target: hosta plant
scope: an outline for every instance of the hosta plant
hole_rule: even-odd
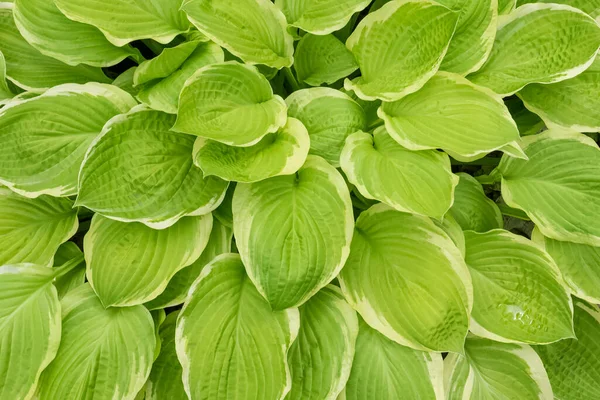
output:
[[[600,400],[600,58],[600,0],[14,0],[0,3],[0,400],[537,400]]]

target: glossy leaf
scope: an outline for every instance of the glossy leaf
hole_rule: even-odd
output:
[[[484,232],[503,227],[503,222],[502,215],[497,205],[491,199],[487,197],[480,183],[470,175],[463,173],[457,173],[460,179],[454,193],[454,202],[449,212],[459,224],[463,230],[472,230],[478,232]]]

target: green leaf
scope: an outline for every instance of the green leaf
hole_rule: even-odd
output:
[[[317,400],[330,399],[335,400],[337,396],[343,389],[348,379],[354,356],[355,344],[358,332],[358,321],[355,311],[346,303],[339,288],[329,284],[321,290],[303,305],[299,309],[301,323],[298,337],[294,342],[288,355],[288,363],[291,371],[292,381],[291,391],[286,398],[290,400]]]
[[[449,156],[436,150],[420,151],[411,151],[399,145],[387,132],[383,126],[375,130],[373,134],[358,131],[348,137],[341,155],[341,166],[349,181],[367,198],[381,201],[400,211],[438,218],[442,218],[452,204],[454,187],[458,184],[458,178],[451,172]]]
[[[190,27],[185,15],[180,9],[182,0],[112,0],[108,3],[96,0],[53,0],[63,14],[71,20],[95,26],[105,35],[108,40],[116,46],[122,46],[132,41],[140,39],[151,39],[164,44],[171,42],[179,34],[188,31]]]
[[[233,200],[233,226],[238,249],[250,278],[260,292],[276,310],[300,305],[337,276],[348,256],[353,230],[352,206],[347,187],[341,175],[321,157],[309,156],[303,167],[294,175],[275,177],[260,182],[248,184],[238,183]]]
[[[108,217],[125,222],[138,221],[156,229],[162,229],[172,225],[183,216],[203,215],[215,209],[223,199],[228,183],[216,177],[205,177],[200,169],[193,165],[192,149],[195,137],[170,131],[175,120],[175,116],[138,106],[126,114],[117,116],[107,123],[99,137],[94,140],[86,155],[79,177],[79,194],[76,203]]]
[[[573,78],[553,84],[530,84],[517,93],[527,108],[542,118],[548,127],[571,129],[581,132],[600,132],[600,99],[598,95],[600,91],[600,57],[586,71]]]
[[[299,119],[305,126],[310,136],[310,153],[322,157],[335,167],[339,166],[341,152],[347,137],[357,131],[366,129],[366,118],[362,107],[348,96],[340,91],[329,88],[311,88],[297,91],[291,94],[286,100],[289,116]]]
[[[114,80],[111,84],[123,90],[133,96],[135,96],[138,94],[140,87],[134,87],[133,79],[134,77],[135,71],[138,67],[131,67],[123,72],[118,76]]]
[[[529,3],[552,3],[569,5],[573,7],[578,8],[597,20],[600,16],[600,0],[518,0],[517,3],[518,6]]]
[[[500,22],[492,51],[485,65],[477,72],[468,76],[474,83],[487,87],[504,97],[514,93],[531,83],[554,83],[574,77],[588,68],[595,58],[600,42],[600,28],[593,18],[579,10],[568,6],[552,4],[529,4],[520,7]]]
[[[258,143],[266,134],[275,132],[286,123],[286,104],[280,96],[274,94],[268,81],[255,67],[231,61],[207,66],[200,69],[186,81],[180,96],[180,106],[177,119],[173,130],[199,136],[235,146],[248,146]]]
[[[117,47],[110,43],[102,33],[93,26],[70,20],[56,6],[53,0],[14,0],[14,15],[15,23],[23,37],[35,48],[45,55],[56,59],[69,65],[76,66],[81,63],[99,67],[107,67],[118,63],[128,57],[141,58],[140,52],[129,46]]]
[[[171,51],[191,43],[189,42],[174,48],[167,48],[157,57],[140,65],[136,71],[137,80],[148,82],[140,86],[140,91],[137,96],[139,100],[146,104],[151,108],[173,114],[177,114],[180,93],[184,86],[187,79],[191,77],[197,70],[207,65],[224,61],[224,54],[222,49],[214,43],[206,43],[190,42],[195,44],[190,54],[181,62],[174,60]],[[157,75],[166,75],[161,78]]]
[[[138,85],[149,82],[156,79],[165,78],[174,73],[191,55],[201,42],[198,41],[189,41],[171,48],[166,48],[157,56],[149,60],[144,61],[136,68],[133,79],[134,85]]]
[[[471,337],[466,340],[465,347],[465,356],[454,354],[449,354],[444,361],[444,385],[446,393],[446,399],[451,400],[474,399],[519,399],[526,400],[553,399],[552,388],[541,360],[534,350],[527,345],[500,343],[486,339]]]
[[[212,261],[204,270],[190,291],[190,295],[177,319],[176,344],[177,354],[183,368],[183,382],[188,398],[198,400],[217,400],[251,398],[269,400],[283,399],[290,389],[291,379],[287,361],[287,353],[298,332],[299,326],[298,310],[293,308],[280,311],[272,311],[269,305],[258,292],[246,274],[238,254],[223,254]]]
[[[291,175],[300,169],[304,163],[309,152],[310,142],[309,134],[303,124],[295,118],[288,118],[286,125],[274,133],[269,133],[256,144],[249,147],[237,147],[229,146],[219,142],[205,139],[200,137],[196,140],[194,147],[194,163],[204,172],[205,176],[217,176],[227,181],[248,182],[254,182],[280,175]]]
[[[449,46],[459,15],[433,1],[400,0],[387,3],[378,10],[366,16],[347,40],[346,45],[353,53],[359,65],[362,76],[351,81],[347,79],[344,84],[346,89],[355,91],[360,98],[367,100],[395,101],[406,95],[417,91],[436,73]]]
[[[31,399],[41,373],[56,355],[61,339],[61,309],[56,290],[52,284],[55,272],[50,268],[29,264],[18,264],[12,265],[8,263],[0,267],[0,360],[0,399]]]
[[[312,86],[318,86],[324,83],[331,84],[347,76],[358,69],[358,65],[353,55],[344,45],[344,44],[332,34],[321,36],[305,34],[299,42],[296,49],[294,67],[298,76],[298,80],[302,81]]]
[[[21,35],[15,24],[12,11],[13,3],[0,3],[0,50],[4,55],[6,63],[6,74],[9,80],[21,88],[37,92],[41,92],[54,86],[66,83],[83,83],[94,81],[108,83],[109,81],[101,69],[84,65],[70,66],[43,54],[29,44]]]
[[[390,135],[403,146],[410,150],[443,149],[451,156],[460,161],[471,161],[482,157],[495,150],[502,150],[516,157],[525,157],[518,145],[519,133],[517,128],[501,98],[489,90],[472,84],[461,76],[455,74],[440,72],[428,81],[422,89],[395,102],[383,103],[378,112],[379,117],[383,119]]]
[[[449,212],[459,224],[463,230],[472,230],[478,232],[484,232],[503,227],[503,222],[502,215],[497,205],[490,199],[486,195],[480,183],[470,175],[463,173],[457,173],[460,179],[454,193],[454,202]]]
[[[419,350],[462,352],[463,344],[468,328],[472,299],[470,278],[461,253],[445,232],[426,217],[399,212],[384,204],[377,204],[361,214],[357,219],[350,255],[339,277],[342,290],[349,303],[356,309],[369,325],[397,343]]]
[[[497,0],[438,0],[439,3],[459,13],[458,23],[450,45],[440,67],[444,71],[454,72],[463,75],[476,71],[485,63],[493,47],[497,25]]]
[[[325,35],[341,29],[347,24],[353,14],[361,11],[369,5],[371,0],[275,0],[276,6],[280,8],[291,26],[296,27],[316,35]]]
[[[473,281],[474,301],[470,331],[479,336],[502,342],[546,344],[566,338],[573,337],[572,322],[572,303],[567,289],[563,287],[560,272],[551,257],[528,239],[497,228],[486,233],[465,232],[466,248],[466,261]]]
[[[441,355],[434,353],[428,353],[414,350],[390,340],[376,330],[372,329],[361,319],[358,337],[356,345],[356,353],[352,366],[352,370],[345,391],[345,400],[369,400],[373,399],[384,400],[409,399],[435,400],[443,398],[443,386],[442,375],[443,363]]]
[[[569,339],[560,341],[551,345],[534,347],[544,364],[554,391],[555,398],[565,400],[584,400],[598,398],[600,394],[600,360],[598,356],[600,352],[600,313],[598,306],[589,304],[582,301],[575,301],[574,308],[574,320],[576,339]]]
[[[530,160],[526,161],[504,156],[500,164],[492,174],[502,180],[502,196],[509,206],[523,210],[541,231],[544,235],[553,239],[571,241],[600,247],[600,219],[589,217],[600,213],[600,150],[593,140],[582,134],[564,131],[551,130],[537,135],[529,136],[523,139],[524,150]]]
[[[0,107],[6,103],[15,96],[14,95],[8,85],[6,79],[6,63],[5,58],[2,52],[0,50]]]
[[[69,292],[79,286],[85,283],[85,278],[86,268],[83,253],[75,243],[71,242],[66,242],[59,246],[55,254],[54,253],[53,266],[55,269],[59,268],[66,263],[77,259],[81,260],[75,267],[68,272],[57,277],[54,283],[58,293],[58,298],[61,299]]]
[[[170,279],[168,284],[164,291],[156,298],[145,304],[148,309],[156,309],[176,306],[182,304],[185,300],[191,286],[201,273],[205,266],[218,255],[231,252],[233,234],[232,227],[224,225],[217,218],[213,218],[212,227],[208,241],[199,258],[191,264],[180,270]]]
[[[516,96],[512,96],[503,100],[505,103],[513,119],[517,125],[521,136],[526,136],[540,133],[545,127],[545,125],[538,115],[533,113],[526,108],[521,99]]]
[[[122,307],[142,304],[156,298],[166,288],[169,281],[175,273],[197,260],[207,244],[212,226],[212,216],[208,214],[204,216],[183,218],[167,229],[155,230],[139,223],[125,223],[116,221],[97,215],[93,217],[91,227],[84,239],[84,250],[87,266],[87,278],[105,307],[114,306]]]
[[[77,194],[77,184],[78,174],[86,152],[89,146],[100,133],[106,122],[116,115],[127,112],[136,105],[135,100],[127,93],[111,85],[92,83],[83,85],[73,84],[60,85],[49,90],[40,96],[20,101],[15,101],[0,110],[0,139],[3,144],[0,148],[0,181],[19,193],[29,197],[47,194],[54,196],[69,196]]]
[[[0,188],[0,249],[0,265],[22,263],[31,263],[41,265],[51,265],[53,257],[60,245],[76,233],[78,226],[77,211],[73,209],[73,202],[67,199],[43,196],[33,199],[22,197],[5,188]]]
[[[105,309],[100,302],[89,285],[85,284],[68,293],[61,301],[62,313],[62,337],[56,357],[42,374],[37,392],[37,399],[96,399],[100,400],[121,399],[133,399],[142,387],[151,369],[155,344],[154,325],[149,311],[142,306]]]
[[[450,238],[454,243],[464,257],[466,251],[465,246],[465,242],[464,233],[461,227],[451,214],[447,213],[443,218],[443,220],[432,219],[435,225],[442,229]]]
[[[201,32],[216,43],[249,64],[262,64],[279,69],[292,66],[293,61],[293,38],[286,30],[286,21],[284,16],[278,8],[269,0],[185,0],[182,7],[192,24]]]
[[[501,15],[505,15],[509,14],[514,11],[515,8],[519,0],[497,0],[498,6],[498,14]],[[556,0],[552,2],[554,3],[558,2]]]

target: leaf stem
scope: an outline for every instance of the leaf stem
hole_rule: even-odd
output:
[[[290,68],[287,67],[283,69],[283,73],[286,81],[290,86],[293,91],[296,91],[301,89],[301,88]]]

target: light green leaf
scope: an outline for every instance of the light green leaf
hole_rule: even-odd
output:
[[[550,256],[528,239],[497,228],[486,233],[465,232],[466,248],[466,261],[473,281],[474,303],[470,330],[479,336],[502,342],[546,344],[566,338],[573,337],[572,324],[572,303],[567,289],[563,287],[560,272]]]
[[[384,121],[390,135],[403,146],[411,150],[420,150],[441,148],[458,161],[472,161],[496,150],[502,150],[514,156],[524,157],[518,145],[519,135],[518,129],[501,98],[489,90],[472,84],[464,78],[455,74],[440,72],[428,81],[422,89],[397,101],[383,104],[379,109],[378,114]]]
[[[134,85],[138,85],[149,82],[153,80],[167,77],[176,71],[190,56],[199,45],[200,41],[191,41],[182,43],[172,48],[165,48],[162,52],[152,59],[144,61],[136,68],[133,79]]]
[[[487,197],[480,183],[470,175],[465,173],[458,173],[460,180],[454,191],[454,202],[449,212],[459,224],[463,230],[472,230],[478,232],[484,232],[503,227],[503,222],[502,215],[497,205],[491,199]]]
[[[52,57],[69,65],[75,66],[81,63],[99,67],[107,67],[118,63],[129,56],[139,60],[142,56],[137,50],[129,46],[117,47],[108,41],[101,31],[92,26],[71,20],[61,13],[52,0],[14,0],[14,15],[15,23],[23,37],[35,48],[45,55]]]
[[[419,1],[415,0],[397,0],[386,4],[378,10],[366,16],[347,40],[346,45],[353,53],[359,65],[362,76],[351,81],[347,79],[344,84],[346,90],[354,90],[359,97],[366,100],[380,99],[386,101],[394,101],[421,88],[437,71],[447,50],[458,19],[458,14],[430,0]]]
[[[108,3],[98,0],[54,0],[55,4],[65,16],[74,21],[95,26],[103,33],[110,42],[117,46],[122,46],[132,41],[140,39],[152,39],[160,43],[166,44],[173,40],[178,34],[188,31],[190,27],[185,15],[180,9],[182,0],[112,0]]]
[[[528,109],[540,116],[548,127],[571,129],[581,132],[596,132],[600,131],[600,90],[600,57],[584,72],[573,78],[553,84],[530,84],[517,93]]]
[[[169,281],[175,273],[197,260],[207,244],[212,226],[212,216],[208,214],[203,216],[183,218],[169,228],[156,230],[139,223],[125,223],[116,221],[97,215],[93,217],[91,227],[84,239],[84,250],[87,266],[87,278],[105,307],[114,306],[122,307],[142,304],[155,298],[166,288]]]
[[[300,305],[337,276],[348,256],[354,225],[351,202],[347,187],[341,175],[321,157],[309,156],[304,165],[295,175],[281,176],[250,184],[238,183],[233,200],[233,227],[238,249],[250,278],[260,292],[276,310]]]
[[[497,0],[498,4],[498,14],[501,15],[506,15],[511,13],[515,8],[517,4],[518,0]],[[556,0],[552,2],[557,2]]]
[[[377,204],[361,214],[357,220],[350,255],[339,277],[342,290],[347,300],[361,315],[369,325],[397,343],[420,350],[462,352],[463,343],[468,329],[472,298],[470,277],[461,253],[444,231],[427,218],[397,211],[384,204]]]
[[[0,107],[6,103],[15,96],[14,95],[8,85],[6,79],[6,63],[5,58],[2,52],[0,50]]]
[[[534,348],[539,355],[543,362],[553,388],[555,399],[568,400],[584,400],[600,398],[600,352],[600,313],[598,306],[589,304],[582,301],[575,301],[574,308],[574,321],[576,338],[564,340],[545,346],[535,346]]]
[[[126,112],[136,105],[135,100],[127,93],[111,85],[92,83],[83,85],[73,84],[60,85],[49,90],[40,96],[20,101],[15,101],[0,110],[0,139],[3,144],[0,148],[0,182],[29,198],[44,194],[55,196],[69,196],[77,194],[77,184],[78,174],[86,152],[91,143],[100,133],[105,123],[115,115]]]
[[[357,132],[349,136],[341,154],[340,164],[349,181],[367,198],[381,201],[400,211],[435,217],[440,220],[452,205],[454,188],[458,183],[458,177],[451,172],[449,156],[436,150],[418,151],[411,151],[401,146],[382,127],[375,130],[373,134]]]
[[[444,359],[444,385],[447,400],[509,399],[536,400],[553,400],[552,388],[542,362],[539,357],[531,347],[527,345],[500,343],[486,339],[471,337],[466,340],[465,347],[465,356],[450,354]]]
[[[142,306],[105,309],[100,302],[89,285],[85,284],[68,293],[61,301],[62,313],[62,337],[56,357],[42,374],[37,392],[37,399],[89,399],[108,400],[112,399],[133,400],[144,384],[151,368],[155,346],[154,325],[149,311]]]
[[[298,337],[291,347],[288,357],[288,363],[291,371],[292,381],[291,391],[285,399],[291,400],[335,400],[337,396],[343,389],[349,376],[354,356],[355,344],[358,332],[358,321],[355,311],[346,303],[339,288],[329,284],[321,290],[303,305],[299,309],[301,323]]]
[[[588,68],[593,61],[600,45],[600,28],[593,18],[579,10],[569,6],[553,4],[529,4],[520,7],[500,22],[493,49],[486,64],[478,71],[468,77],[475,83],[489,88],[503,96],[515,93],[530,83],[554,83],[574,77]]]
[[[331,84],[347,76],[358,69],[358,65],[352,53],[345,47],[343,43],[332,34],[321,36],[306,34],[299,42],[296,49],[294,67],[298,76],[298,80],[302,81],[312,86],[318,86],[324,83]]]
[[[171,49],[167,48],[157,58],[147,61],[150,63],[156,59],[159,64],[148,64],[141,73],[137,75],[138,79],[145,80],[159,75],[163,75],[168,71],[173,70],[161,79],[155,78],[147,83],[140,86],[140,91],[137,96],[139,100],[154,109],[174,114],[177,114],[180,93],[184,86],[187,79],[191,76],[199,69],[207,65],[224,61],[224,54],[222,49],[217,45],[213,43],[196,43],[196,45],[188,57],[176,66],[168,51],[180,48],[178,47]],[[138,69],[144,67],[143,62]],[[182,46],[189,44],[185,43]]]
[[[518,0],[517,3],[518,6],[529,3],[552,3],[569,5],[579,9],[590,15],[592,17],[598,20],[600,16],[600,0]]]
[[[162,343],[159,331],[162,324],[166,318],[166,312],[162,308],[157,310],[151,310],[150,313],[153,320],[154,329],[155,333],[156,343],[153,360],[155,361],[158,357],[160,353],[162,347]],[[141,392],[145,392],[145,387],[141,389],[136,398],[143,397],[141,398],[145,397],[139,393]]]
[[[325,35],[343,28],[348,22],[353,14],[361,11],[369,5],[370,0],[275,0],[275,5],[282,10],[289,24],[293,26],[316,35]]]
[[[77,211],[73,209],[73,202],[67,199],[43,196],[33,199],[22,197],[5,188],[0,188],[0,249],[0,265],[22,263],[31,263],[41,265],[51,265],[53,257],[60,245],[76,233],[78,226]]]
[[[232,201],[235,189],[236,183],[232,181],[227,190],[223,201],[216,210],[213,211],[213,216],[226,226],[232,228],[233,226]]]
[[[545,127],[545,125],[538,115],[533,113],[526,108],[520,98],[516,96],[512,96],[503,100],[505,103],[513,119],[517,125],[521,136],[526,136],[540,133]]]
[[[259,142],[266,134],[275,132],[286,123],[286,104],[280,96],[274,95],[268,80],[254,67],[232,61],[208,66],[200,69],[186,81],[180,96],[180,106],[177,119],[173,130],[199,136],[235,146],[250,146]]]
[[[286,22],[285,17],[277,7],[269,0],[185,0],[182,7],[192,24],[201,32],[216,43],[249,64],[262,64],[279,69],[292,66],[293,61],[293,38],[286,30]]]
[[[550,130],[538,135],[528,136],[523,139],[524,150],[530,160],[526,161],[505,156],[492,175],[502,180],[502,196],[509,206],[523,210],[541,231],[545,236],[558,240],[564,240],[596,246],[600,246],[600,219],[589,217],[600,214],[600,150],[595,142],[583,134],[556,130]]]
[[[176,350],[183,369],[183,382],[188,397],[193,400],[218,400],[250,398],[265,400],[283,399],[290,389],[291,379],[287,361],[287,353],[298,332],[299,326],[298,310],[293,308],[280,311],[272,311],[269,305],[258,292],[246,274],[238,254],[224,254],[214,259],[204,270],[190,291],[190,295],[178,318],[176,334]]]
[[[466,251],[465,246],[465,242],[464,233],[461,227],[451,214],[447,213],[443,218],[443,220],[439,220],[433,219],[434,224],[442,229],[450,238],[454,243],[464,257]]]
[[[335,167],[339,166],[341,152],[347,137],[357,131],[366,129],[366,118],[362,107],[348,96],[340,91],[329,88],[311,88],[297,91],[291,94],[286,100],[288,107],[288,115],[298,119],[304,124],[310,136],[310,153],[322,157]]]
[[[302,167],[309,151],[310,143],[309,135],[303,124],[295,118],[288,118],[287,124],[276,132],[267,134],[261,141],[251,147],[235,147],[199,137],[196,141],[194,147],[194,163],[204,172],[205,176],[217,176],[228,181],[247,182],[255,182],[275,176],[292,174]]]
[[[358,337],[356,345],[356,354],[353,362],[352,369],[345,391],[345,400],[389,400],[406,399],[439,400],[443,399],[443,362],[440,354],[417,351],[403,346],[396,343],[370,327],[361,318]]]
[[[43,54],[29,44],[21,35],[15,24],[12,11],[13,5],[5,2],[0,4],[0,50],[4,55],[6,62],[6,74],[9,80],[24,89],[37,92],[41,92],[54,86],[66,83],[83,83],[94,81],[108,83],[109,79],[105,76],[101,69],[84,65],[70,66]]]
[[[131,67],[123,72],[118,76],[114,80],[111,84],[125,91],[131,95],[135,96],[138,94],[140,87],[134,87],[133,79],[134,77],[135,71],[138,67]]]
[[[29,264],[7,264],[0,267],[0,360],[0,399],[31,399],[41,373],[56,355],[61,339],[61,309],[56,290],[52,284],[55,273],[51,268]]]
[[[79,286],[85,283],[85,276],[86,268],[83,253],[75,243],[71,242],[66,242],[59,246],[54,256],[53,263],[53,267],[56,269],[68,262],[77,259],[81,260],[75,267],[66,273],[62,274],[56,278],[54,284],[57,290],[58,298],[61,299],[69,292]]]
[[[463,75],[476,71],[485,63],[493,47],[497,25],[497,8],[498,0],[438,0],[439,3],[459,13],[458,23],[450,45],[440,67],[444,71],[454,72]]]
[[[108,217],[125,222],[138,221],[156,229],[162,229],[172,225],[180,218],[187,215],[195,216],[209,213],[219,205],[223,198],[228,183],[216,177],[205,177],[200,169],[193,165],[192,149],[195,137],[170,131],[175,120],[175,116],[138,106],[129,113],[117,116],[108,122],[100,135],[93,142],[86,155],[79,177],[79,194],[76,203]]]
[[[168,284],[164,291],[156,298],[145,304],[148,309],[156,309],[176,306],[182,304],[185,300],[191,286],[201,273],[205,266],[218,255],[231,252],[233,234],[232,227],[224,225],[217,218],[213,218],[212,227],[208,241],[199,258],[191,264],[180,270],[170,279]]]

